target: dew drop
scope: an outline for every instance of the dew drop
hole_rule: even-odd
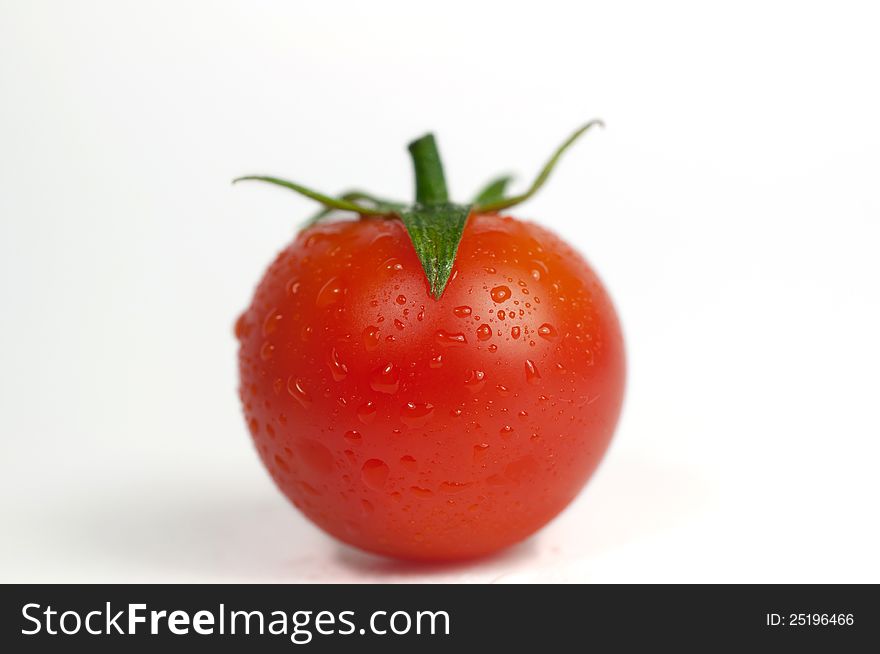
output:
[[[501,396],[508,396],[509,394],[509,390],[506,386],[499,384],[496,387],[496,389]]]
[[[367,351],[374,351],[378,346],[380,341],[379,338],[379,331],[378,327],[372,326],[367,326],[362,333],[362,339],[364,346]]]
[[[267,361],[272,358],[274,354],[275,348],[274,344],[266,340],[262,345],[260,351],[260,356],[263,361]]]
[[[442,329],[435,332],[435,342],[441,346],[448,347],[458,346],[467,344],[466,336],[462,333],[450,333]]]
[[[505,320],[506,318],[506,314],[504,310],[500,310],[497,312],[497,316],[499,320]]]
[[[445,481],[440,484],[439,489],[442,492],[448,494],[457,494],[467,489],[472,484],[464,482]]]
[[[421,487],[415,486],[411,486],[410,490],[412,494],[419,498],[424,499],[429,498],[433,496],[433,492],[429,489]]]
[[[508,425],[506,425],[501,428],[500,432],[499,432],[502,437],[509,437],[513,435],[514,429],[514,428]]]
[[[372,401],[369,401],[357,408],[356,413],[360,421],[364,424],[369,424],[373,422],[376,416],[377,409]]]
[[[400,458],[400,463],[402,467],[409,471],[417,471],[417,462],[415,458],[410,455],[405,455]]]
[[[290,473],[290,469],[289,465],[283,458],[276,454],[274,457],[274,461],[277,467],[286,473]]]
[[[471,370],[468,375],[464,383],[467,388],[472,392],[476,393],[482,390],[486,382],[486,375],[484,371],[478,370]]]
[[[547,266],[543,261],[537,260],[532,260],[532,269],[530,273],[532,277],[535,281],[540,281],[543,276],[548,274],[549,270]]]
[[[344,288],[341,281],[338,277],[333,277],[327,281],[317,294],[316,301],[317,308],[326,308],[341,300],[344,294]]]
[[[543,323],[538,329],[538,334],[544,338],[549,340],[556,339],[557,333],[554,327],[548,323]]]
[[[298,401],[303,408],[308,408],[311,406],[312,400],[305,388],[302,379],[291,376],[287,382],[287,387],[288,393]]]
[[[302,491],[308,494],[316,497],[321,495],[321,491],[304,481],[300,481],[296,484]]]
[[[363,465],[361,471],[362,481],[368,488],[379,491],[383,490],[390,472],[388,465],[383,461],[379,459],[368,459]]]
[[[396,258],[392,257],[383,262],[380,266],[380,271],[384,270],[385,271],[393,273],[394,272],[398,272],[403,270],[403,266],[401,262]]]
[[[431,357],[429,363],[429,367],[433,369],[437,369],[442,367],[443,363],[442,354],[436,354]]]
[[[487,347],[488,351],[493,353],[497,351],[497,346],[498,345],[492,344]]]
[[[524,363],[525,374],[527,382],[534,384],[539,383],[541,376],[535,364],[532,360],[528,359]]]
[[[410,427],[421,427],[427,422],[435,407],[429,403],[419,403],[407,402],[401,409],[400,416],[403,423]]]
[[[504,285],[493,287],[490,292],[490,296],[495,303],[500,303],[505,301],[511,297],[511,292],[510,288]]]
[[[473,459],[474,463],[480,463],[484,461],[488,452],[489,444],[485,443],[481,443],[473,446]]]
[[[403,330],[405,327],[404,323],[398,319],[394,319],[393,323],[395,327],[399,330]]]
[[[283,317],[281,313],[279,313],[277,309],[272,309],[267,315],[264,320],[262,330],[263,337],[267,337],[276,331],[279,324]]]
[[[362,441],[362,436],[359,431],[354,430],[350,430],[345,433],[344,438],[350,442],[354,443],[358,443]]]
[[[298,294],[300,290],[301,286],[301,282],[295,279],[291,279],[287,284],[286,289],[287,294],[292,297]]]
[[[335,347],[331,349],[328,363],[332,378],[337,382],[342,381],[348,375],[348,369],[345,364],[341,362],[338,352]]]
[[[389,362],[383,366],[373,371],[370,377],[370,385],[373,390],[388,394],[392,394],[398,391],[400,373],[398,367]]]
[[[234,331],[236,338],[240,341],[247,337],[250,333],[251,329],[246,320],[247,312],[243,312],[238,318],[235,324]]]
[[[514,339],[519,339],[521,332],[521,330],[519,326],[513,326],[511,330],[511,337]]]
[[[471,315],[472,311],[471,307],[467,306],[460,306],[453,309],[453,314],[457,317],[461,318],[465,318]]]
[[[492,335],[492,331],[491,327],[487,324],[481,324],[477,329],[477,338],[481,341],[485,341],[491,339]]]
[[[401,294],[397,296],[395,302],[399,305],[405,305],[407,300],[405,296],[406,295]]]

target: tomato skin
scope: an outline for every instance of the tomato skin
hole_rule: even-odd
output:
[[[450,560],[484,555],[526,538],[559,513],[578,494],[605,452],[620,413],[625,379],[624,348],[618,319],[606,291],[586,262],[568,244],[535,224],[488,214],[470,216],[456,257],[453,274],[440,300],[431,297],[425,275],[401,221],[374,219],[321,224],[303,231],[271,264],[235,330],[240,343],[241,398],[257,451],[280,490],[311,520],[338,539],[372,552],[409,559]]]

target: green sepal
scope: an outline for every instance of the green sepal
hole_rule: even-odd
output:
[[[487,204],[501,200],[504,198],[507,188],[513,180],[512,175],[504,175],[496,178],[487,183],[476,195],[473,200],[473,204],[478,206]]]
[[[380,198],[364,191],[352,190],[339,195],[338,198],[348,202],[368,202],[371,209],[375,209],[386,215],[398,214],[406,206],[405,203]],[[303,229],[310,227],[338,209],[326,206],[311,216],[300,228]]]
[[[243,181],[261,181],[286,188],[323,204],[325,208],[356,212],[363,215],[381,215],[386,212],[374,207],[367,207],[354,202],[326,195],[294,182],[271,176],[243,176],[233,180],[233,184]]]
[[[426,274],[432,295],[439,300],[449,280],[457,251],[467,219],[471,211],[471,205],[462,205],[446,203],[427,205],[417,204],[402,210],[399,214],[408,233]]]
[[[571,145],[582,135],[595,126],[604,127],[604,123],[600,120],[593,120],[582,126],[566,139],[557,149],[539,173],[527,191],[521,194],[507,198],[500,198],[492,201],[476,203],[475,210],[489,212],[494,212],[512,207],[528,200],[538,192],[547,180],[560,158]]]

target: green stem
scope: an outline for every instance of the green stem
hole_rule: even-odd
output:
[[[409,144],[408,148],[413,162],[415,178],[416,202],[423,205],[433,205],[444,204],[448,202],[448,193],[440,157],[433,134],[429,133]]]

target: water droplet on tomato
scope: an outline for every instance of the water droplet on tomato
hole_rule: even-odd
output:
[[[354,443],[358,443],[362,440],[362,436],[359,431],[354,430],[350,430],[344,434],[344,438],[350,442]]]
[[[500,432],[499,432],[502,437],[509,437],[513,435],[514,429],[514,428],[508,425],[506,425],[501,428]]]
[[[467,342],[465,335],[462,333],[450,333],[442,329],[435,332],[435,342],[442,346],[447,347],[465,345]]]
[[[384,270],[388,272],[398,272],[403,270],[403,266],[401,262],[396,258],[392,257],[383,262],[380,266],[380,271]]]
[[[471,315],[472,311],[471,307],[467,306],[460,306],[453,309],[453,314],[457,317],[461,318],[465,318]]]
[[[341,281],[338,277],[333,277],[327,281],[317,294],[316,301],[317,308],[326,308],[341,300],[344,294],[344,287]]]
[[[277,467],[286,473],[290,473],[290,469],[289,465],[283,458],[276,454],[274,457],[274,461]]]
[[[442,492],[448,494],[454,494],[459,493],[467,489],[472,484],[464,482],[445,481],[440,483],[439,490]]]
[[[357,408],[356,413],[360,421],[364,424],[368,424],[372,423],[376,416],[377,410],[373,402],[369,401]]]
[[[505,396],[509,395],[509,390],[506,386],[499,384],[497,386],[496,384],[496,389],[501,396]]]
[[[274,344],[266,340],[262,345],[260,351],[260,356],[263,361],[267,361],[272,358],[274,354],[275,348]]]
[[[250,333],[251,329],[246,319],[247,317],[247,312],[243,312],[237,319],[234,328],[235,337],[240,341],[247,337]]]
[[[468,375],[464,383],[467,388],[472,392],[476,393],[484,388],[486,381],[486,375],[484,371],[478,370],[471,370]]]
[[[292,297],[298,294],[301,288],[301,282],[296,279],[292,279],[287,283],[286,290],[287,294]]]
[[[367,351],[373,351],[379,346],[379,331],[378,327],[372,326],[367,326],[362,333],[362,339],[364,346]]]
[[[546,265],[543,261],[537,260],[532,260],[532,267],[531,274],[532,278],[536,281],[540,281],[543,275],[547,275],[549,271]]]
[[[406,299],[405,295],[401,294],[396,297],[396,302],[398,305],[402,305],[406,304],[407,299]]]
[[[332,378],[337,382],[342,381],[348,375],[348,369],[346,365],[341,362],[338,352],[335,347],[331,349],[328,363]]]
[[[482,324],[477,328],[476,332],[478,340],[485,341],[491,339],[492,335],[492,331],[491,327],[487,324]]]
[[[266,316],[263,323],[262,332],[264,337],[267,337],[276,331],[279,324],[283,317],[281,313],[279,313],[277,309],[272,309]]]
[[[394,319],[393,323],[396,328],[400,330],[403,330],[405,326],[403,322],[398,319]]]
[[[373,390],[388,394],[392,394],[398,391],[400,372],[397,366],[390,362],[372,372],[370,379],[370,385]]]
[[[520,327],[518,326],[514,326],[511,330],[511,336],[513,339],[517,339],[520,337],[521,331]]]
[[[480,463],[485,460],[489,448],[489,444],[485,443],[481,443],[473,446],[473,461],[476,463]]]
[[[379,459],[370,459],[364,462],[361,471],[362,481],[368,488],[379,491],[383,490],[390,472],[388,465],[383,461]]]
[[[288,393],[298,401],[303,408],[308,408],[311,406],[312,400],[309,394],[306,390],[302,379],[291,376],[288,380],[287,385]]]
[[[527,382],[534,384],[539,383],[541,376],[535,364],[532,360],[528,359],[524,363],[525,374]]]
[[[429,489],[417,486],[412,486],[410,489],[411,493],[417,497],[423,499],[427,499],[433,496],[433,492]]]
[[[405,455],[400,458],[400,463],[402,467],[409,471],[417,471],[417,462],[415,458],[410,455]]]
[[[495,287],[490,290],[490,296],[495,303],[500,303],[505,301],[511,297],[511,291],[509,287],[505,285]]]
[[[407,402],[401,409],[400,416],[403,423],[410,427],[419,427],[424,425],[428,420],[435,407],[429,403],[419,403]]]
[[[548,323],[543,323],[538,329],[538,334],[544,338],[550,340],[554,339],[558,335],[554,327]]]
[[[442,356],[441,354],[436,354],[431,357],[429,364],[429,368],[436,369],[442,367],[443,363]]]

